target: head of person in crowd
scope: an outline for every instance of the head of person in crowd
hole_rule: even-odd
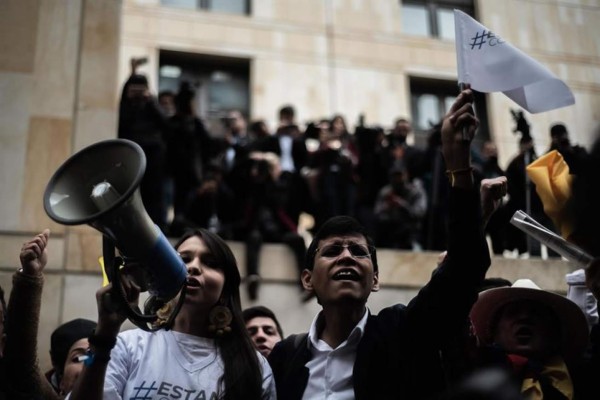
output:
[[[533,137],[529,136],[523,136],[519,141],[519,151],[520,153],[531,152],[535,153],[535,150]]]
[[[196,93],[194,88],[190,82],[186,81],[182,81],[179,87],[179,90],[174,99],[175,110],[177,115],[194,115],[194,110],[193,103]]]
[[[497,162],[498,156],[498,152],[497,147],[494,142],[490,141],[485,141],[482,147],[482,153],[483,157],[487,160],[492,160],[496,162]]]
[[[201,337],[213,337],[224,364],[223,385],[228,398],[260,398],[262,377],[259,361],[243,320],[239,288],[241,280],[236,260],[229,246],[217,235],[205,229],[197,229],[186,232],[177,242],[175,246],[186,265],[188,271],[186,299],[174,322],[173,330],[189,332]],[[173,307],[178,301],[177,297],[172,300],[158,313],[160,324],[166,323]]]
[[[70,392],[83,368],[83,357],[89,347],[88,338],[93,332],[96,327],[96,322],[90,320],[78,318],[67,322],[55,329],[51,335],[50,342],[50,354],[53,368],[46,375],[52,385],[60,393],[65,394]]]
[[[364,307],[371,292],[379,291],[379,282],[377,258],[373,239],[369,236],[365,228],[354,218],[347,216],[335,216],[325,222],[314,237],[307,250],[305,268],[302,273],[301,277],[303,285],[306,290],[315,294],[319,303],[324,307],[330,304],[352,304],[357,306]]]
[[[146,76],[141,74],[132,74],[124,86],[123,90],[125,95],[123,99],[128,104],[135,107],[141,107],[147,103],[151,98],[148,81]]]
[[[529,279],[519,279],[512,286],[495,288],[481,292],[477,301],[472,308],[470,316],[476,334],[481,345],[495,345],[510,355],[516,355],[542,363],[548,363],[557,358],[567,362],[576,360],[581,357],[587,345],[588,337],[588,329],[586,319],[583,313],[575,303],[564,297],[541,289]]]
[[[295,110],[293,106],[289,105],[284,105],[286,106],[281,107],[279,111],[279,123],[281,126],[290,125],[294,125],[296,124],[295,119]]]
[[[241,111],[237,110],[232,110],[227,113],[226,122],[226,127],[232,135],[239,137],[246,136],[247,134],[247,123],[245,118]]]
[[[565,125],[561,123],[556,123],[550,126],[550,137],[551,141],[550,150],[558,150],[570,147],[570,141],[568,131]]]
[[[408,136],[412,130],[411,124],[409,120],[404,118],[399,118],[394,122],[394,126],[390,134],[390,141],[400,143],[400,144],[405,143]]]
[[[272,310],[263,306],[255,306],[247,308],[243,312],[243,317],[246,327],[255,347],[263,356],[268,357],[273,348],[283,337],[283,332],[280,324]]]
[[[175,95],[172,91],[168,90],[164,90],[158,93],[158,103],[165,116],[170,117],[175,114]]]
[[[388,173],[389,175],[389,181],[392,188],[395,194],[402,194],[404,190],[406,184],[409,180],[407,169],[402,161],[398,160],[392,165]]]
[[[251,136],[255,139],[262,139],[271,136],[270,132],[264,120],[258,120],[252,122],[249,127],[249,132]]]
[[[341,139],[345,138],[349,133],[344,117],[338,114],[333,116],[331,120],[330,125],[331,132],[333,137]]]
[[[4,358],[3,357],[6,340],[5,324],[7,308],[4,290],[0,285],[0,359]]]

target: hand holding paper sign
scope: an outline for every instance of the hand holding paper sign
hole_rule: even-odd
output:
[[[567,85],[555,76],[551,71],[523,52],[513,46],[462,11],[454,10],[456,47],[457,56],[458,78],[460,83],[469,83],[474,90],[485,92],[502,92],[526,110],[532,113],[537,113],[571,105],[575,103],[574,97]]]
[[[578,247],[567,241],[553,232],[547,229],[521,210],[517,210],[509,222],[527,234],[533,237],[543,244],[555,251],[565,258],[583,268],[587,267],[593,259],[590,255]]]

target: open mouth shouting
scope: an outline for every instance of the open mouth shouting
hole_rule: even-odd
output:
[[[340,281],[359,281],[360,277],[359,273],[355,270],[351,268],[342,268],[337,271],[332,277],[333,280]]]
[[[199,281],[191,277],[188,277],[185,282],[187,287],[187,290],[196,290],[200,288],[201,286]]]

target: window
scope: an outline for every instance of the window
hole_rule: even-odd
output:
[[[415,141],[417,145],[425,146],[428,134],[432,126],[440,122],[453,103],[459,92],[457,85],[454,81],[449,81],[414,77],[410,77],[411,102],[412,112],[413,129],[415,133]],[[489,133],[487,119],[486,99],[484,94],[476,92],[475,101],[476,116],[480,121],[480,126],[475,139],[476,145],[481,143],[489,138]]]
[[[189,9],[201,9],[201,10],[240,15],[250,15],[250,0],[161,0],[161,4],[165,6]]]
[[[454,9],[459,9],[472,16],[474,15],[474,8],[472,0],[401,0],[402,12],[402,24],[403,32],[409,35],[428,37],[434,37],[446,40],[454,40]]]
[[[161,50],[159,66],[159,92],[168,91],[176,93],[182,81],[188,81],[196,87],[195,108],[196,114],[206,122],[211,132],[218,134],[222,126],[221,121],[229,110],[238,110],[247,117],[250,111],[249,69],[250,65],[249,59],[244,59]]]

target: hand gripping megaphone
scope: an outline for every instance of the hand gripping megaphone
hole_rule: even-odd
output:
[[[50,219],[64,225],[76,225],[87,224],[103,233],[103,252],[108,275],[121,300],[124,311],[132,322],[143,329],[151,330],[148,325],[157,319],[156,315],[141,314],[127,304],[120,281],[118,263],[114,262],[114,247],[118,248],[125,259],[133,259],[142,266],[145,286],[151,296],[148,304],[158,307],[175,297],[185,286],[187,273],[185,264],[158,227],[154,224],[143,206],[139,188],[146,166],[146,157],[140,146],[129,140],[115,139],[95,143],[74,154],[61,165],[49,181],[44,194],[44,208]],[[174,315],[181,306],[184,296],[183,292]],[[111,248],[107,243],[115,244]]]

